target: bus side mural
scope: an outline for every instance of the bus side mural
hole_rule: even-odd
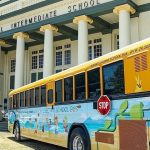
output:
[[[67,135],[69,129],[73,123],[83,123],[87,128],[90,135],[91,141],[96,142],[95,132],[105,131],[108,132],[112,132],[112,133],[116,132],[116,128],[118,127],[118,120],[149,120],[150,118],[150,99],[149,97],[145,97],[141,98],[137,98],[130,100],[113,100],[112,103],[112,107],[110,113],[106,116],[100,115],[97,109],[93,109],[93,105],[90,103],[75,104],[55,106],[53,109],[48,107],[48,108],[43,107],[36,109],[38,108],[31,108],[27,110],[25,109],[10,111],[9,122],[9,128],[12,133],[12,127],[14,123],[15,120],[20,120],[20,125],[21,131],[30,137],[34,137],[35,139],[39,137],[43,138],[45,141],[48,140],[54,140],[49,142],[56,144],[54,139],[60,137],[60,145],[66,147]],[[149,124],[147,124],[149,128]],[[114,146],[113,144],[112,147]]]

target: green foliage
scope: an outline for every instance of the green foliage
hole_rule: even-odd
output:
[[[120,106],[119,110],[119,114],[122,114],[124,111],[125,113],[125,111],[128,107],[128,101],[126,99]]]
[[[112,120],[105,120],[104,128],[107,129],[111,126],[112,122]]]
[[[143,119],[143,104],[141,101],[140,103],[132,106],[130,110],[130,115],[132,120],[136,119],[140,119],[138,120]]]
[[[123,120],[127,119],[126,118],[126,116],[130,118],[132,120],[142,120],[144,116],[143,110],[143,106],[144,106],[142,102],[139,103],[134,105],[130,108],[129,112],[124,112],[128,109],[129,105],[128,107],[128,102],[126,99],[120,106],[118,113],[116,113],[116,115],[114,122],[115,123],[115,127],[113,129],[109,127],[112,125],[112,119],[110,118],[111,119],[106,119],[104,125],[104,129],[102,129],[104,130],[100,129],[98,131],[102,130],[100,131],[112,131],[114,132],[116,128],[116,121],[118,120],[115,119]]]

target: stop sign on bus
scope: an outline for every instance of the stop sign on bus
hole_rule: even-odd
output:
[[[97,109],[99,113],[103,115],[107,115],[110,111],[111,107],[111,102],[109,98],[105,95],[104,95],[100,97],[97,102]]]

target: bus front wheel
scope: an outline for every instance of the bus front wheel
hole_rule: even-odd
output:
[[[16,141],[20,141],[21,140],[20,131],[20,126],[18,122],[15,124],[15,127],[14,131],[15,139]]]
[[[72,132],[70,137],[69,144],[69,150],[90,150],[90,143],[87,141],[89,141],[87,136],[84,130],[80,128],[75,128]]]

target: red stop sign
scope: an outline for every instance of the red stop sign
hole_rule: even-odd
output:
[[[104,95],[100,97],[97,102],[97,110],[98,110],[100,114],[105,115],[106,115],[110,112],[111,106],[111,102],[109,98],[105,95]]]

